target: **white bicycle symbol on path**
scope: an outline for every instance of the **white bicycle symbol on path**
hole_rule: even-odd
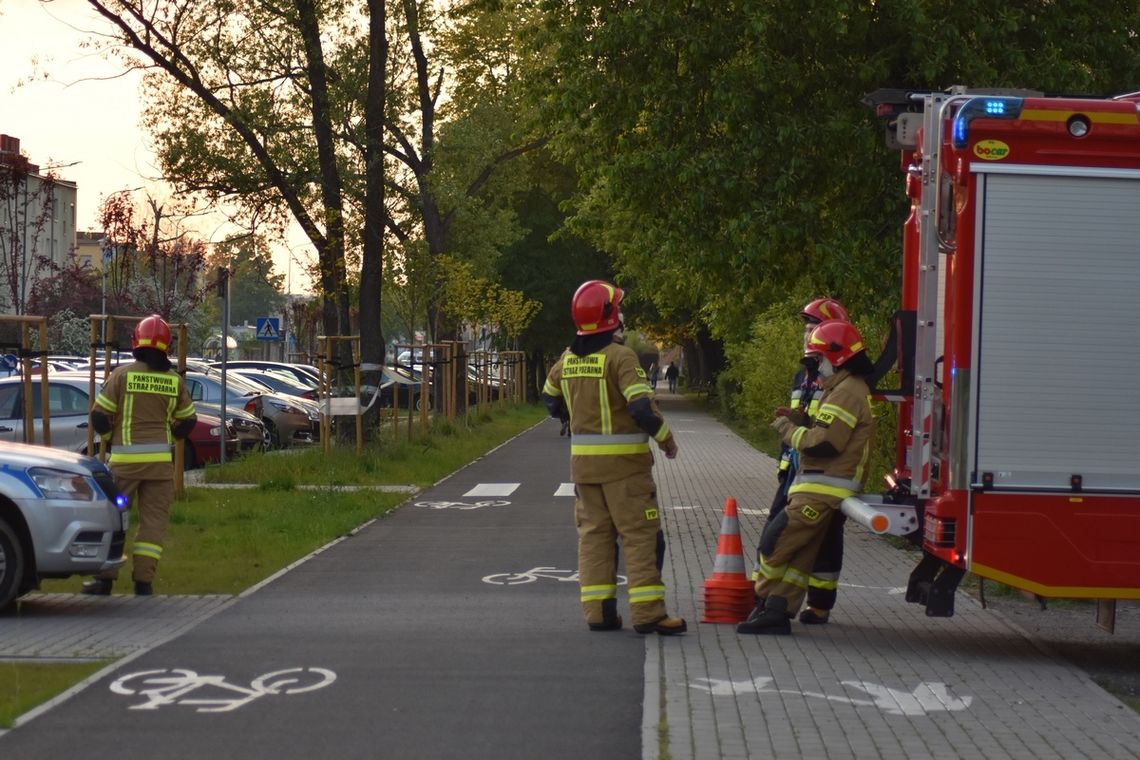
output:
[[[154,710],[165,705],[183,704],[197,706],[197,712],[229,712],[266,695],[292,695],[316,690],[329,685],[336,680],[336,673],[322,668],[291,668],[264,674],[254,679],[248,687],[227,682],[224,676],[212,675],[200,675],[189,669],[165,669],[141,671],[120,677],[110,685],[110,690],[115,693],[128,696],[137,694],[146,697],[147,701],[128,707],[133,710]],[[188,696],[202,690],[209,690],[210,695]]]
[[[511,502],[503,500],[482,500],[469,503],[458,501],[445,501],[426,501],[416,502],[414,506],[440,510],[445,509],[470,510],[486,507],[508,506]]]
[[[551,567],[536,567],[520,573],[504,573],[494,574],[483,577],[483,582],[494,585],[518,585],[530,583],[543,579],[553,580],[565,582],[578,582],[579,578],[577,570],[562,570]],[[617,575],[618,586],[627,584],[627,578],[622,575]]]

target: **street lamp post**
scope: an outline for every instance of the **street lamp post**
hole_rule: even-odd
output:
[[[101,341],[104,351],[106,350],[107,330],[107,310],[106,297],[109,268],[113,259],[114,253],[114,249],[108,238],[105,237],[100,240],[102,255],[102,293],[101,314],[103,318],[101,328]]]

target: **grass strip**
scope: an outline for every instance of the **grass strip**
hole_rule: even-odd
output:
[[[0,728],[10,728],[17,717],[52,698],[104,667],[108,662],[102,661],[75,663],[9,661],[0,663],[0,684],[5,685],[0,691]]]

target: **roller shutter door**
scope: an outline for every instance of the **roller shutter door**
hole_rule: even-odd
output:
[[[1092,176],[987,173],[980,177],[977,284],[974,364],[977,380],[973,482],[980,483],[983,473],[992,473],[995,488],[1069,490],[1072,474],[1082,475],[1084,490],[1140,491],[1140,303],[1140,175],[1104,173]]]

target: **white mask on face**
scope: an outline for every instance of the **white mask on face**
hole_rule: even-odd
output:
[[[835,373],[835,369],[828,359],[822,355],[817,355],[818,359],[818,367],[817,369],[819,377],[826,378],[833,376]]]
[[[803,335],[803,347],[806,351],[808,344],[808,342],[813,331],[818,325],[818,323],[810,322],[806,322],[805,325]]]

